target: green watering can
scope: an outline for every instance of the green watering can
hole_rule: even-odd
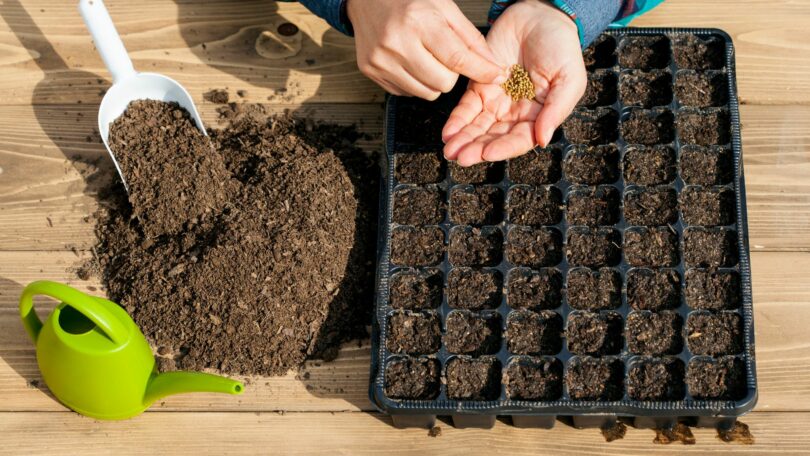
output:
[[[76,412],[97,419],[114,420],[130,418],[141,413],[157,400],[172,394],[195,392],[216,392],[240,395],[245,388],[241,382],[214,375],[192,372],[179,372],[157,373],[153,354],[144,336],[125,310],[115,303],[102,298],[90,296],[65,285],[48,281],[36,281],[25,288],[20,299],[20,312],[24,327],[34,341],[37,349],[37,360],[45,383],[58,400]],[[61,301],[43,324],[33,309],[34,295],[46,295]]]

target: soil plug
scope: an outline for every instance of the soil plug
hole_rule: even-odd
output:
[[[511,67],[509,79],[501,85],[501,86],[505,91],[515,102],[523,99],[533,100],[535,96],[535,88],[531,80],[527,71],[519,64],[516,64]]]

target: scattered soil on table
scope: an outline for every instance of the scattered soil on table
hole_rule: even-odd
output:
[[[679,71],[676,75],[676,79],[674,89],[679,102],[681,106],[699,107],[701,108],[706,107],[721,106],[726,104],[728,100],[728,95],[725,74],[718,72],[701,72],[686,70],[688,71]]]
[[[612,266],[618,264],[621,260],[621,233],[613,228],[603,227],[596,228],[584,227],[573,227],[568,230],[568,237],[566,245],[566,256],[570,265],[588,266],[593,268],[603,266]]]
[[[425,184],[438,183],[444,179],[443,161],[437,153],[429,152],[420,152],[418,153],[398,153],[394,155],[394,161],[395,165],[394,174],[395,179],[400,183],[421,184]]]
[[[588,70],[590,71],[597,68],[606,68],[614,66],[616,62],[616,42],[615,38],[605,34],[601,35],[583,51],[583,59]]]
[[[656,444],[669,444],[679,442],[685,445],[692,445],[696,443],[694,436],[689,426],[683,423],[677,423],[674,427],[663,429],[655,429],[656,435],[653,441]]]
[[[739,307],[741,300],[741,287],[739,274],[735,271],[699,270],[693,269],[687,271],[685,275],[686,281],[685,295],[687,304],[691,309],[714,310],[734,309]]]
[[[562,259],[562,237],[558,230],[551,228],[535,228],[523,226],[514,226],[508,231],[506,247],[506,259],[514,265],[525,266],[537,268],[557,265]]]
[[[672,100],[672,76],[668,71],[658,70],[647,72],[636,70],[629,70],[621,74],[619,87],[622,104],[626,106],[639,106],[645,108],[651,108],[657,106],[669,105]]]
[[[690,395],[697,399],[713,399],[738,400],[744,397],[747,392],[745,363],[741,359],[731,356],[725,356],[716,359],[708,358],[695,358],[690,361],[687,370],[686,381]]]
[[[453,227],[450,233],[450,241],[448,251],[448,258],[451,264],[458,266],[491,266],[499,264],[502,258],[503,242],[503,235],[499,229],[485,229],[465,227]]]
[[[432,226],[424,227],[400,226],[392,229],[391,250],[391,262],[396,265],[407,266],[430,266],[438,264],[442,261],[444,249],[444,232],[438,227]]]
[[[641,361],[634,364],[630,367],[626,381],[628,394],[631,399],[642,401],[674,401],[683,399],[685,392],[684,373],[685,369],[682,361],[676,358],[668,357],[664,358],[645,358]]]
[[[615,187],[606,185],[595,187],[579,187],[569,190],[566,217],[569,225],[586,225],[590,226],[603,225],[612,225],[618,222],[620,218],[620,197],[619,192]]]
[[[717,189],[697,187],[687,187],[681,191],[680,200],[680,207],[684,222],[690,225],[712,226],[733,224],[735,220],[735,206],[734,191],[724,188]]]
[[[645,188],[637,188],[626,191],[624,195],[624,213],[627,224],[643,226],[661,226],[676,223],[678,219],[678,196],[675,189],[668,187],[647,187]]]
[[[440,364],[437,359],[408,357],[406,358],[396,359],[388,363],[385,372],[385,393],[387,397],[394,399],[406,399],[429,400],[435,399],[439,395],[441,383],[440,376]]]
[[[551,401],[560,398],[562,394],[562,387],[563,367],[559,360],[553,358],[525,357],[515,357],[508,365],[504,374],[504,380],[507,396],[513,400],[536,401]]]
[[[414,313],[407,311],[397,311],[388,317],[388,333],[386,341],[387,348],[390,352],[417,355],[432,354],[439,350],[441,342],[441,325],[439,316],[433,312]]]
[[[520,186],[510,188],[508,192],[508,218],[510,223],[521,225],[553,225],[559,223],[562,218],[563,207],[562,200],[562,193],[556,187],[534,187]]]
[[[203,99],[206,101],[217,104],[227,104],[229,101],[229,94],[227,90],[221,89],[213,89],[203,94]]]
[[[390,283],[389,303],[392,308],[415,310],[437,308],[442,302],[443,277],[441,271],[435,269],[422,271],[414,270],[406,270],[398,272],[392,276]]]
[[[685,230],[684,239],[684,260],[689,267],[730,267],[736,265],[738,260],[737,235],[735,231],[716,228],[706,228],[692,227]]]
[[[589,185],[608,184],[617,180],[620,174],[619,167],[619,152],[615,145],[589,146],[576,146],[569,151],[565,158],[563,165],[565,175],[571,183]]]
[[[600,313],[584,312],[577,312],[569,314],[566,330],[568,349],[571,353],[582,355],[592,355],[597,356],[618,354],[622,348],[622,316],[616,312],[609,311]]]
[[[624,365],[620,360],[608,358],[599,359],[586,356],[573,358],[569,363],[565,378],[567,390],[572,400],[599,401],[615,401],[621,399],[623,392]]]
[[[571,144],[595,145],[608,143],[616,140],[616,128],[619,117],[617,112],[612,109],[606,108],[599,108],[595,110],[577,109],[563,122],[563,128],[566,137]]]
[[[628,146],[624,154],[623,169],[623,175],[626,184],[646,185],[651,186],[671,183],[675,179],[677,170],[675,152],[670,146]]]
[[[748,425],[737,420],[731,429],[718,429],[718,439],[726,443],[736,443],[746,445],[753,445],[755,441],[754,437],[751,433]]]
[[[627,262],[632,266],[672,267],[679,263],[678,236],[670,227],[660,227],[658,228],[636,228],[625,231],[625,238],[624,251]]]
[[[473,184],[494,183],[500,181],[503,174],[503,162],[490,162],[482,163],[467,167],[463,167],[454,162],[450,162],[449,167],[451,177],[456,183],[465,184]]]
[[[643,311],[639,312],[633,312],[628,315],[626,321],[625,335],[629,352],[642,355],[658,355],[677,354],[683,349],[683,343],[681,332],[683,322],[680,315],[671,311],[654,312]]]
[[[473,310],[489,309],[497,307],[501,303],[502,290],[502,278],[500,272],[493,270],[480,270],[462,267],[452,269],[448,275],[447,292],[448,304],[454,308]]]
[[[429,430],[428,435],[430,437],[438,437],[442,435],[442,428],[439,426],[434,426]]]
[[[492,186],[457,186],[450,191],[450,221],[455,224],[468,225],[490,225],[499,223],[503,215],[503,193],[499,188]]]
[[[405,225],[428,225],[441,223],[444,218],[444,199],[442,193],[438,188],[432,187],[428,188],[422,187],[407,187],[398,189],[394,192],[393,199],[392,219],[394,223]]]
[[[730,118],[728,112],[722,109],[713,109],[701,110],[683,109],[678,113],[677,126],[681,142],[685,144],[692,144],[708,146],[711,145],[721,145],[729,143],[731,139],[730,122]]]
[[[674,116],[671,111],[665,109],[645,110],[636,108],[631,110],[627,119],[621,121],[621,134],[627,143],[649,145],[669,143],[674,140]]]
[[[550,310],[535,312],[527,310],[518,310],[510,313],[507,318],[507,325],[506,334],[508,351],[513,354],[524,355],[554,355],[560,352],[562,345],[563,321],[560,315]]]
[[[643,70],[661,69],[665,67],[669,64],[670,56],[670,45],[669,40],[666,36],[660,35],[654,36],[628,36],[623,38],[619,46],[619,66],[626,68],[631,68]]]
[[[680,307],[681,287],[681,279],[677,270],[665,269],[634,268],[627,273],[627,300],[630,307],[636,310],[645,310],[656,311]]]
[[[741,352],[743,347],[743,334],[742,319],[739,314],[732,312],[721,312],[714,314],[701,312],[690,314],[687,320],[686,336],[689,350],[695,355],[708,355],[712,356],[723,355],[733,355]]]
[[[604,427],[600,428],[600,432],[601,432],[606,442],[611,442],[622,439],[626,436],[627,427],[624,423],[620,421],[616,421],[614,424],[608,427]]]
[[[495,400],[500,396],[501,382],[501,366],[497,359],[490,357],[474,358],[458,357],[447,361],[446,373],[447,395],[450,400]]]
[[[514,183],[534,185],[538,185],[551,184],[557,182],[561,176],[561,150],[555,146],[551,146],[544,148],[536,147],[520,157],[515,158],[508,161],[508,177]]]
[[[604,267],[597,270],[592,270],[588,268],[574,268],[569,271],[567,279],[567,296],[569,306],[575,309],[584,310],[597,310],[616,309],[621,305],[622,279],[620,272],[608,267]]]
[[[480,315],[465,311],[451,311],[446,318],[446,333],[443,340],[448,353],[455,354],[466,354],[476,356],[483,354],[494,354],[500,349],[501,341],[501,320],[498,314],[490,314]]]
[[[673,47],[674,59],[679,68],[700,69],[719,69],[724,66],[725,58],[725,47],[722,39],[716,37],[711,37],[703,38],[693,35],[683,35],[678,37],[674,40]]]
[[[507,301],[509,306],[513,308],[536,310],[552,309],[560,306],[562,297],[562,287],[563,281],[562,274],[557,269],[544,268],[537,271],[526,268],[515,268],[510,271],[507,280]]]
[[[591,108],[599,106],[604,106],[613,104],[616,100],[617,88],[617,77],[611,70],[598,70],[588,74],[588,80],[585,92],[577,105]]]
[[[707,186],[727,184],[732,181],[734,173],[733,166],[733,160],[731,150],[720,146],[714,146],[708,147],[692,145],[686,145],[681,148],[680,161],[680,174],[686,184]]]

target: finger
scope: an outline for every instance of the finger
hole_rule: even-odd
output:
[[[440,96],[441,92],[428,87],[415,78],[411,73],[404,68],[400,67],[399,69],[387,70],[391,75],[389,81],[407,95],[415,96],[421,98],[432,101],[436,99]]]
[[[506,79],[505,71],[497,64],[483,57],[468,46],[452,29],[439,27],[431,32],[435,35],[423,40],[424,46],[441,62],[451,71],[464,75],[474,81],[482,83],[503,83]]]
[[[466,167],[475,165],[484,161],[482,155],[486,142],[483,140],[477,140],[468,144],[459,151],[457,162],[460,166]]]
[[[538,144],[544,147],[550,142],[556,129],[567,117],[573,110],[585,91],[586,77],[583,67],[581,74],[578,70],[575,75],[556,77],[551,83],[534,127],[535,135]]]
[[[461,98],[456,106],[451,113],[442,131],[442,140],[446,143],[463,128],[473,122],[477,115],[481,113],[483,108],[483,103],[479,95],[471,90],[467,90]]]
[[[466,126],[460,131],[445,145],[444,150],[445,157],[449,160],[455,160],[461,148],[474,141],[479,137],[485,134],[494,123],[496,119],[491,113],[485,112],[481,112],[470,124]]]
[[[487,161],[497,161],[506,160],[524,154],[534,146],[533,136],[533,123],[530,121],[523,121],[514,125],[508,133],[500,136],[489,143],[482,152],[482,157]]]
[[[450,26],[466,45],[469,49],[473,50],[482,57],[500,66],[498,59],[495,56],[482,33],[476,28],[464,14],[455,2],[444,3],[443,11]]]
[[[407,59],[406,67],[407,71],[417,79],[420,83],[434,91],[445,93],[450,92],[455,85],[459,77],[458,73],[452,72],[432,55],[429,51],[422,47],[416,47],[417,51],[412,53]]]
[[[401,90],[389,81],[385,79],[381,78],[373,78],[371,79],[387,92],[393,95],[398,96],[402,96],[405,94]]]

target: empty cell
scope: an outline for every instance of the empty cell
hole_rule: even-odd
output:
[[[669,227],[659,227],[655,228],[635,228],[625,231],[624,251],[627,262],[632,266],[670,267],[679,264],[678,235]]]
[[[572,400],[593,401],[616,401],[622,399],[624,388],[624,365],[621,360],[613,358],[594,358],[586,356],[572,358],[567,367],[565,374],[565,381],[569,396]]]
[[[623,175],[626,184],[646,185],[647,186],[667,184],[673,182],[677,172],[675,151],[671,147],[663,145],[654,146],[632,145],[626,148],[623,161]]]
[[[536,228],[524,226],[512,226],[507,235],[506,252],[506,259],[514,265],[538,268],[557,265],[562,259],[562,238],[558,230],[544,227]]]
[[[571,144],[593,145],[606,144],[616,140],[616,129],[619,116],[615,110],[608,108],[599,108],[592,110],[584,109],[580,108],[572,113],[563,123],[563,128],[565,136]]]
[[[389,303],[392,308],[415,310],[435,308],[441,305],[442,299],[443,277],[441,271],[434,269],[426,270],[406,270],[395,273],[391,278],[390,282]]]
[[[685,274],[686,282],[685,295],[687,305],[693,309],[715,310],[734,309],[738,308],[741,302],[741,287],[739,274],[735,271],[724,271],[712,270],[690,269]]]
[[[567,297],[569,306],[575,309],[592,311],[618,308],[621,304],[622,286],[622,278],[620,273],[615,269],[604,267],[597,270],[581,267],[570,269],[567,278]]]
[[[690,314],[687,319],[687,328],[686,332],[688,348],[693,355],[707,355],[711,356],[739,354],[743,348],[743,334],[742,319],[739,314],[727,311],[712,313],[702,311]]]
[[[394,174],[395,178],[399,183],[422,184],[438,183],[444,179],[443,161],[437,152],[414,152],[410,153],[395,153],[394,158],[395,167]]]
[[[392,229],[391,250],[391,262],[396,265],[407,266],[429,266],[438,264],[442,261],[444,250],[444,233],[439,227],[431,226],[424,227],[400,226]]]
[[[509,399],[527,401],[552,401],[560,398],[562,394],[563,367],[561,362],[555,358],[522,356],[513,358],[507,366],[504,372],[504,382],[507,395]]]
[[[738,260],[737,235],[736,231],[717,228],[690,227],[685,230],[684,237],[684,260],[689,267],[730,267],[736,265]]]
[[[680,306],[681,290],[681,278],[678,272],[672,269],[662,269],[634,268],[627,273],[627,300],[630,307],[636,310],[650,310],[655,311],[676,308]]]
[[[496,314],[478,314],[466,311],[453,311],[448,314],[446,321],[446,332],[443,338],[444,344],[448,352],[452,354],[467,354],[472,355],[493,354],[499,351],[501,343],[501,318]]]
[[[512,311],[507,318],[506,338],[508,351],[513,354],[528,355],[553,355],[559,353],[562,347],[563,320],[561,316],[555,312],[550,310],[535,312],[527,310]]]
[[[493,357],[470,358],[466,357],[454,357],[447,362],[445,377],[448,398],[452,400],[475,400],[484,401],[495,400],[500,396],[501,384],[501,364]]]
[[[449,261],[455,266],[491,266],[496,265],[502,260],[503,236],[499,229],[484,229],[465,227],[455,227],[451,230],[448,252]]]
[[[544,148],[536,147],[524,154],[508,161],[508,177],[513,183],[535,185],[553,184],[559,180],[561,176],[561,151],[559,147],[555,146],[550,146]]]
[[[502,276],[497,270],[481,270],[462,267],[453,269],[448,273],[447,294],[448,304],[454,308],[476,310],[494,308],[500,304],[502,293]]]
[[[682,361],[676,358],[667,357],[663,358],[646,358],[631,365],[627,378],[627,391],[630,398],[641,401],[673,401],[683,399],[685,391],[684,374],[685,369]]]
[[[573,227],[568,230],[568,237],[566,245],[566,257],[570,265],[594,267],[611,266],[618,264],[621,259],[621,234],[617,230],[607,227],[592,228],[588,227]]]
[[[540,187],[516,186],[509,189],[507,209],[510,223],[522,225],[551,225],[559,223],[562,218],[562,195],[559,189],[550,186]]]
[[[616,312],[608,311],[599,313],[585,312],[576,312],[569,314],[566,329],[566,334],[568,349],[571,353],[583,355],[592,355],[597,356],[618,354],[622,348],[622,329],[623,323],[621,315]]]
[[[734,224],[735,218],[735,206],[734,191],[726,188],[685,187],[682,191],[680,197],[680,207],[684,222],[690,225],[713,226]]]
[[[394,359],[387,364],[385,371],[385,393],[388,398],[396,399],[433,400],[439,395],[441,384],[440,374],[441,370],[438,360],[430,358],[419,358],[406,357]]]
[[[650,110],[631,108],[621,123],[621,134],[625,141],[630,144],[635,144],[650,145],[671,143],[675,138],[674,115],[667,109],[658,109]]]
[[[507,302],[510,307],[514,308],[538,310],[555,308],[561,306],[563,281],[561,272],[552,268],[543,268],[539,270],[534,270],[527,268],[514,268],[509,273],[507,281]]]
[[[628,349],[631,353],[643,355],[670,355],[680,353],[683,347],[683,342],[681,334],[683,323],[679,314],[671,311],[654,312],[642,311],[630,313],[627,317],[625,332]]]
[[[502,219],[503,207],[503,193],[499,188],[492,186],[457,186],[450,191],[450,221],[455,224],[470,225],[487,225],[499,223]]]
[[[386,346],[390,352],[417,355],[433,354],[439,350],[441,343],[441,333],[440,320],[438,314],[431,312],[416,313],[407,311],[398,311],[391,314],[388,319]]]
[[[441,223],[444,218],[444,196],[438,188],[434,187],[417,187],[406,187],[395,190],[393,197],[393,202],[392,219],[394,223],[405,225],[433,225]]]

